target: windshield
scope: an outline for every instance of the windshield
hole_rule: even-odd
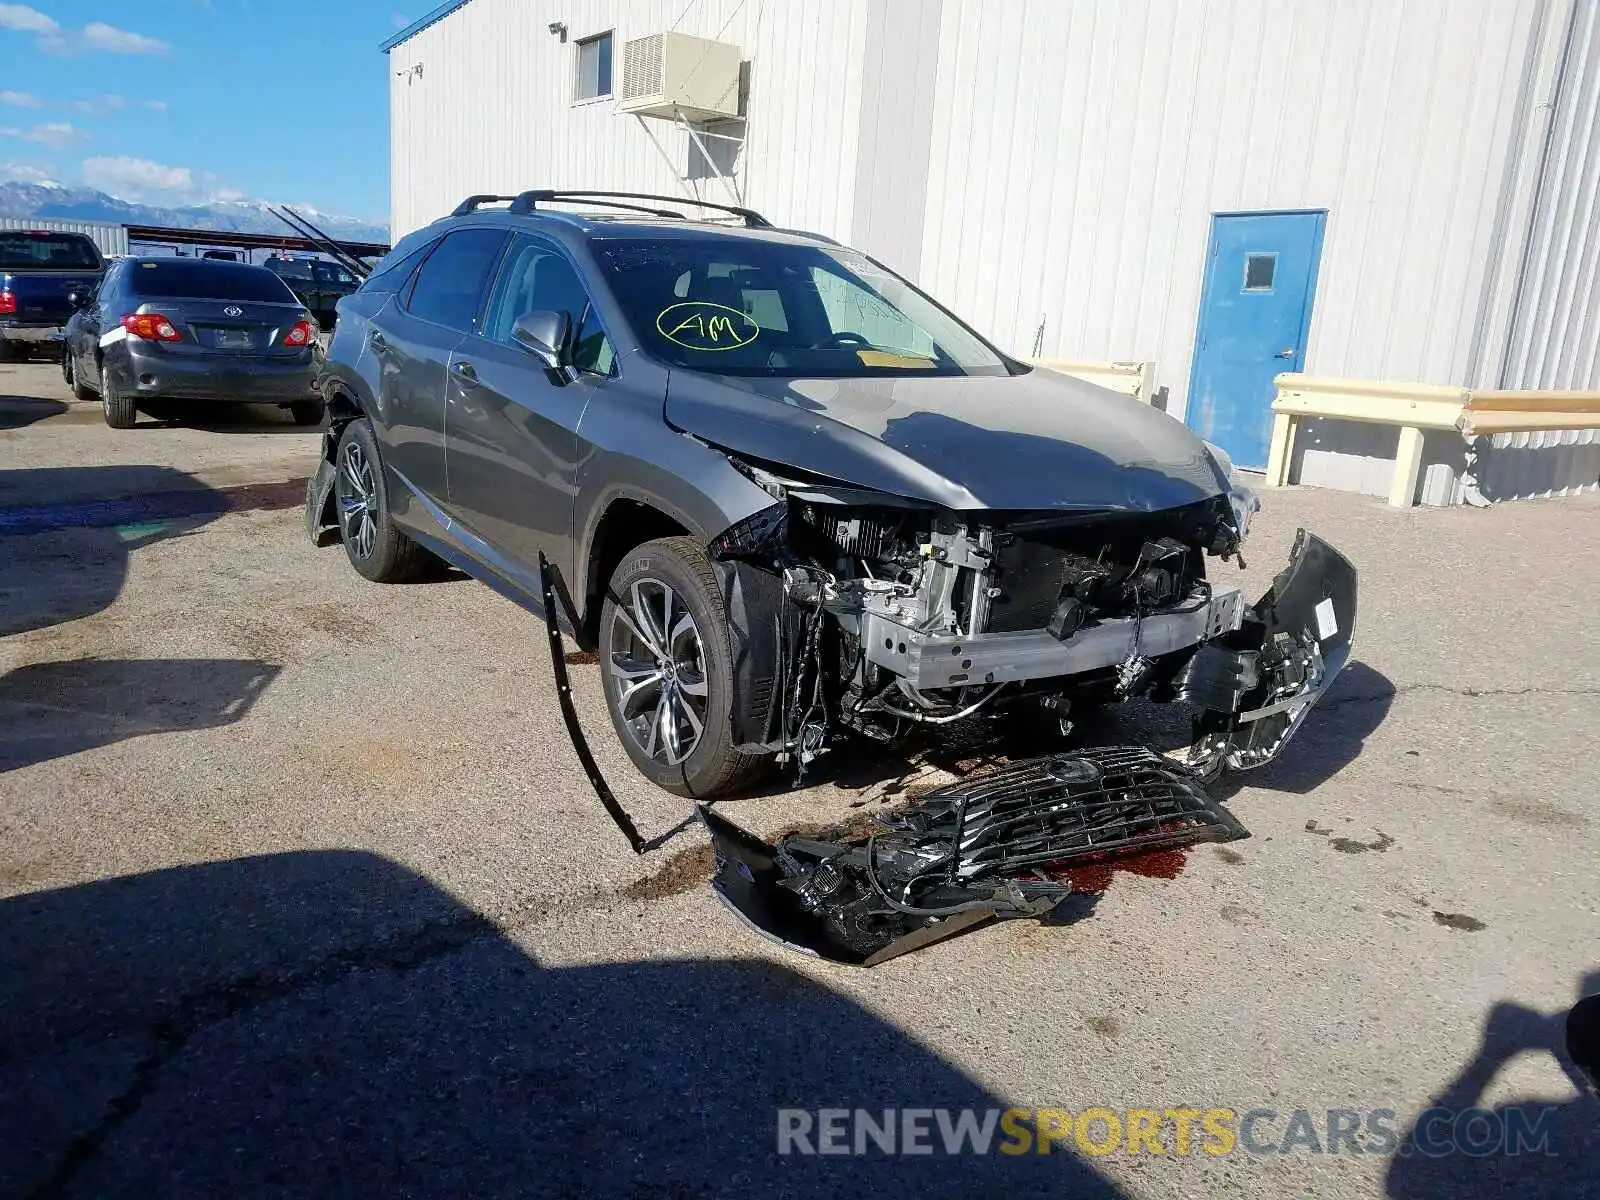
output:
[[[603,239],[594,244],[617,301],[651,354],[675,366],[729,375],[777,377],[873,377],[887,375],[1008,375],[1007,363],[975,334],[904,281],[848,249],[730,237],[675,238]]]
[[[98,271],[102,266],[94,243],[85,235],[36,231],[9,231],[0,234],[0,269],[15,270],[81,270]]]
[[[208,299],[278,303],[299,303],[284,281],[263,267],[227,264],[222,262],[172,259],[141,262],[127,272],[129,291],[140,298]]]

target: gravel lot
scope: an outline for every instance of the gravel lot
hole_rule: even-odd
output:
[[[371,585],[304,537],[299,506],[318,438],[268,410],[220,416],[201,427],[104,428],[97,406],[71,403],[53,366],[0,367],[0,1195],[440,1193],[669,1196],[858,1194],[867,1189],[950,1195],[1575,1195],[1596,1184],[1597,1105],[1574,1089],[1559,1048],[1565,1006],[1600,985],[1600,806],[1593,748],[1600,720],[1594,497],[1461,510],[1394,511],[1371,499],[1309,490],[1270,491],[1248,550],[1250,591],[1266,584],[1302,524],[1343,548],[1362,572],[1356,659],[1287,754],[1231,798],[1251,840],[1193,851],[1172,880],[1120,873],[1081,922],[995,926],[869,971],[819,964],[761,942],[739,928],[703,886],[710,860],[695,829],[642,860],[631,855],[581,777],[554,704],[544,635],[533,618],[464,576],[406,588]],[[997,1156],[777,1157],[777,1108],[1269,1108],[1258,1140],[1282,1142],[1292,1109],[1394,1109],[1400,1138],[1430,1104],[1550,1116],[1554,1155],[1227,1153]],[[869,754],[838,755],[814,786],[732,803],[734,818],[765,833],[870,807],[933,767]],[[648,836],[679,821],[682,804],[641,784],[612,740],[593,665],[574,665],[584,718],[603,768]]]

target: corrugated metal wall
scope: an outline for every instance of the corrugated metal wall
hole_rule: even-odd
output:
[[[1570,24],[1531,232],[1513,305],[1515,321],[1506,358],[1496,383],[1504,387],[1555,389],[1600,389],[1600,150],[1600,0],[1571,0]]]
[[[620,85],[624,41],[669,29],[735,43],[750,62],[747,142],[741,174],[746,197],[781,221],[847,239],[851,228],[866,7],[848,0],[499,0],[474,1],[394,48],[389,55],[391,95],[391,225],[394,238],[444,214],[470,192],[511,193],[537,185],[682,193],[683,185],[649,140],[653,132],[681,171],[688,165],[687,136],[667,123],[618,115],[611,100],[573,105],[574,41],[614,29],[614,76]],[[727,203],[727,195],[715,178],[699,183],[703,198]],[[556,20],[568,26],[567,44],[546,30]]]
[[[1043,354],[1077,358],[1153,359],[1178,411],[1185,397],[1212,213],[1325,207],[1329,215],[1305,368],[1308,373],[1464,383],[1495,213],[1539,0],[1072,0],[944,0],[921,281],[928,290],[981,323],[1000,343],[1026,351],[1044,321]]]
[[[626,39],[668,29],[738,43],[750,64],[748,141],[739,168],[745,199],[779,222],[831,234],[884,257],[1013,351],[1031,352],[1041,322],[1046,357],[1153,360],[1177,413],[1184,403],[1213,213],[1325,208],[1329,215],[1304,369],[1309,373],[1475,385],[1498,382],[1538,169],[1543,114],[1571,4],[1580,10],[1555,133],[1566,149],[1547,165],[1534,257],[1513,344],[1521,347],[1516,383],[1593,385],[1600,326],[1593,302],[1600,270],[1600,0],[627,0],[475,0],[390,52],[394,235],[446,213],[464,194],[557,185],[679,192],[683,186],[636,119],[615,114],[611,101],[573,105],[574,41],[614,28],[618,75]],[[670,125],[648,123],[679,167],[688,164],[687,139]],[[727,199],[715,179],[698,183],[707,199]],[[552,20],[568,24],[567,44],[546,31]]]
[[[85,234],[94,241],[102,255],[125,255],[129,252],[126,228],[119,224],[52,218],[0,216],[0,229],[24,230],[31,229],[52,230]]]

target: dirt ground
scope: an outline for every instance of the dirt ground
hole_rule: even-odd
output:
[[[579,772],[554,703],[546,638],[534,618],[467,577],[381,588],[305,538],[300,506],[319,437],[264,409],[116,433],[41,364],[0,366],[0,1195],[345,1194],[856,1195],[867,1189],[947,1195],[1569,1196],[1596,1189],[1597,1105],[1576,1089],[1560,1045],[1564,1009],[1600,984],[1600,798],[1593,752],[1600,716],[1595,498],[1516,503],[1489,510],[1393,510],[1365,497],[1297,489],[1267,491],[1242,576],[1252,594],[1281,566],[1298,525],[1316,530],[1350,555],[1362,575],[1355,659],[1281,761],[1242,779],[1229,805],[1253,837],[1180,855],[1160,871],[1111,873],[1075,924],[993,926],[868,971],[812,961],[755,938],[703,886],[712,862],[695,827],[642,859],[629,852]],[[1008,1108],[1261,1110],[1252,1150],[1094,1153],[1071,1140],[1048,1155],[778,1155],[779,1110]],[[853,750],[826,758],[809,786],[730,803],[735,820],[766,833],[867,812],[955,764]],[[1414,1122],[1432,1105],[1546,1123],[1551,1154],[1427,1155]],[[600,765],[648,837],[672,829],[686,809],[633,774],[600,705],[598,667],[579,656],[570,668]],[[1328,1152],[1327,1110],[1392,1110],[1397,1149]],[[1318,1150],[1288,1136],[1297,1108],[1311,1114]]]

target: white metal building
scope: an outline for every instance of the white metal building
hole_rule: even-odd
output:
[[[827,233],[888,262],[1013,352],[1074,359],[1153,361],[1170,410],[1224,443],[1238,422],[1248,463],[1256,424],[1266,427],[1274,371],[1484,387],[1600,389],[1600,0],[457,0],[390,39],[393,237],[446,213],[464,196],[548,185],[738,197],[779,224]],[[731,86],[721,54],[705,54],[708,85],[741,120],[681,121],[619,112],[628,96],[660,85],[627,43],[672,32],[729,44],[744,67]],[[1252,339],[1273,352],[1253,369],[1228,357]],[[1291,241],[1280,248],[1262,214],[1282,214]]]

